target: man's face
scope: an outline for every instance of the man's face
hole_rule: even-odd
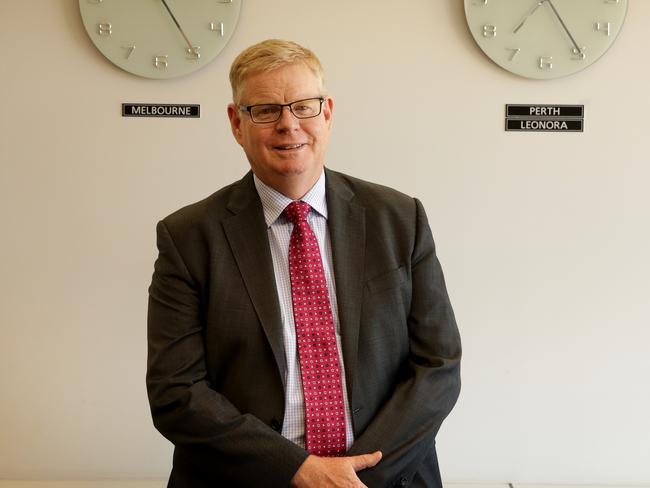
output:
[[[231,104],[227,107],[233,133],[237,141],[244,149],[253,171],[264,183],[292,198],[298,198],[311,188],[321,174],[327,145],[331,128],[333,101],[329,98],[324,101],[321,114],[316,117],[305,119],[298,119],[290,112],[288,107],[283,108],[280,119],[275,122],[263,124],[254,123],[247,112],[239,111],[236,105]],[[253,74],[245,80],[241,97],[241,105],[249,105],[272,103],[283,104],[305,99],[322,96],[318,78],[304,65],[299,63],[282,67],[272,71]]]

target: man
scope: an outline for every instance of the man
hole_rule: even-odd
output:
[[[434,436],[459,394],[460,340],[425,214],[420,202],[383,186],[371,184],[324,168],[325,153],[332,124],[333,99],[324,92],[321,64],[312,52],[290,41],[268,40],[248,48],[235,59],[230,74],[234,100],[227,108],[233,135],[246,154],[252,170],[239,181],[165,218],[157,226],[159,254],[150,288],[148,327],[149,346],[147,384],[154,424],[176,447],[169,487],[232,487],[441,486]]]

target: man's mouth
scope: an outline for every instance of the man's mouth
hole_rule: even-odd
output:
[[[273,147],[276,149],[286,151],[290,150],[294,150],[302,148],[302,147],[306,145],[302,143],[297,143],[293,144],[287,144],[277,145]]]

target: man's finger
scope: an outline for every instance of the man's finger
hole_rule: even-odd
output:
[[[355,472],[375,466],[381,459],[382,455],[381,451],[377,451],[370,454],[366,454],[348,457]]]

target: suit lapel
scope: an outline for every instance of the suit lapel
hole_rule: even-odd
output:
[[[271,254],[267,236],[267,229],[260,200],[254,187],[252,173],[248,173],[241,181],[228,204],[228,210],[234,214],[223,222],[224,230],[236,262],[254,307],[275,357],[283,382],[285,381],[286,363],[284,351],[282,325]]]
[[[366,235],[365,230],[365,209],[353,201],[354,194],[337,173],[326,170],[326,185],[328,212],[328,226],[330,233],[339,317],[348,391],[351,395],[353,383],[353,373],[356,369],[362,294],[363,290]]]

